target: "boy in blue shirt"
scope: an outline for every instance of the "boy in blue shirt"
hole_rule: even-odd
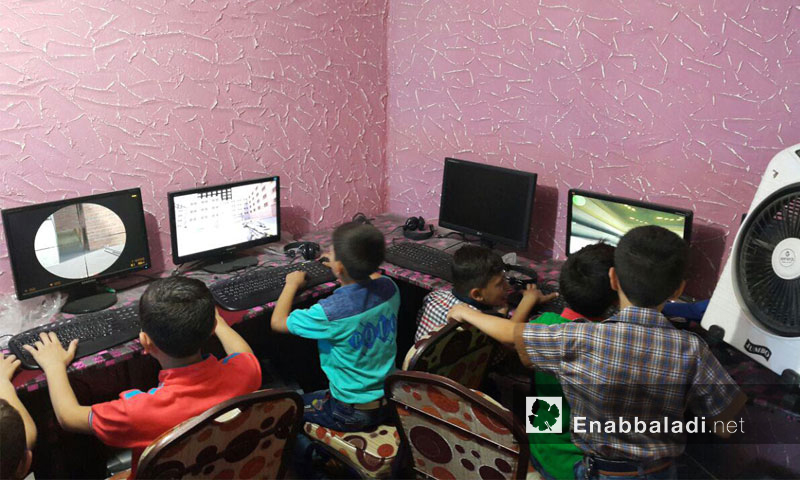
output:
[[[383,423],[389,412],[384,396],[384,380],[395,369],[397,317],[400,303],[399,289],[391,279],[375,274],[384,258],[385,242],[383,234],[374,227],[350,222],[340,226],[334,230],[332,237],[333,249],[328,255],[332,271],[343,285],[329,297],[307,309],[291,311],[291,306],[295,295],[305,282],[305,273],[300,271],[287,274],[285,287],[277,302],[271,318],[272,331],[293,334],[318,341],[321,366],[329,381],[329,389],[310,393],[304,395],[304,420],[321,426],[344,432],[358,431]]]

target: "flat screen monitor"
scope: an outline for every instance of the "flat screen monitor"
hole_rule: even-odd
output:
[[[692,227],[693,211],[662,205],[575,189],[570,189],[568,196],[566,254],[573,253],[588,245],[602,241],[615,247],[623,235],[633,228],[646,225],[657,225],[672,231],[689,243]]]
[[[439,218],[439,225],[456,231],[477,236],[489,244],[497,242],[521,249],[527,248],[537,174],[450,158],[445,158]]]
[[[257,263],[253,257],[246,257],[244,263],[231,256],[234,252],[280,240],[279,177],[274,176],[214,186],[198,188],[168,193],[168,199],[173,263],[178,264],[200,259],[219,258],[222,271],[228,271]]]
[[[94,295],[98,292],[109,293],[97,286],[97,280],[112,276],[150,268],[150,258],[140,188],[126,190],[2,210],[2,216],[17,297],[24,299],[63,289],[71,290],[70,302]],[[115,303],[116,296],[103,295],[101,299],[77,306],[68,304],[62,310],[68,313],[81,313],[108,307],[98,304]]]

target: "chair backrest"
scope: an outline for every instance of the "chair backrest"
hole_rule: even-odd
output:
[[[529,451],[525,433],[509,411],[479,392],[471,390],[447,378],[422,372],[398,372],[388,377],[385,386],[386,394],[397,415],[397,427],[402,441],[409,450],[414,470],[422,476],[439,479],[456,478],[487,478],[518,479],[526,476]]]
[[[494,353],[497,343],[487,335],[469,323],[449,323],[433,333],[429,338],[421,340],[412,348],[416,349],[404,369],[410,371],[421,371],[447,377],[469,388],[480,388],[488,370],[489,362]]]
[[[175,427],[161,436],[146,449],[140,460],[136,478],[143,478],[281,478],[285,476],[294,440],[302,425],[303,404],[300,395],[293,391],[281,389],[259,391],[230,399]]]

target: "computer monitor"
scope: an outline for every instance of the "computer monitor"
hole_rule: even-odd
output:
[[[99,284],[99,280],[113,276],[150,268],[150,258],[140,188],[126,190],[2,210],[2,216],[17,297],[21,300],[59,290],[68,290],[70,299],[61,310],[66,313],[83,313],[104,309],[116,303],[116,294]]]
[[[445,158],[439,217],[439,225],[456,231],[477,236],[485,243],[491,246],[495,241],[521,249],[527,248],[534,196],[537,178],[537,174],[450,158]]]
[[[234,255],[238,251],[280,240],[279,177],[273,176],[214,186],[198,188],[168,193],[169,214],[171,231],[172,257],[175,264],[202,259],[212,259],[204,268],[215,273],[227,272],[257,264],[256,257],[238,257]]]
[[[635,227],[647,225],[657,225],[673,231],[689,244],[692,226],[693,212],[688,210],[576,189],[571,189],[568,194],[567,227],[567,236],[566,247],[568,255],[577,251],[585,246],[603,241],[615,247],[623,235]]]

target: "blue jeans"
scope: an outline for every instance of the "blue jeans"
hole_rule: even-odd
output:
[[[625,476],[627,477],[603,475],[595,472],[591,477],[586,475],[587,471],[586,467],[582,461],[577,461],[574,466],[574,471],[576,480],[592,479],[593,480],[673,480],[677,479],[677,468],[674,461],[667,469],[648,474],[643,474],[635,476]]]
[[[390,410],[388,404],[373,410],[359,410],[350,405],[338,401],[331,396],[329,390],[321,390],[303,395],[304,408],[303,421],[314,423],[326,428],[343,432],[350,432],[361,431],[373,426],[380,425],[388,419]],[[325,460],[328,456],[324,450],[315,447],[314,443],[306,434],[302,433],[297,437],[293,454],[294,470],[300,478],[321,478],[320,473],[313,470],[313,464]]]

